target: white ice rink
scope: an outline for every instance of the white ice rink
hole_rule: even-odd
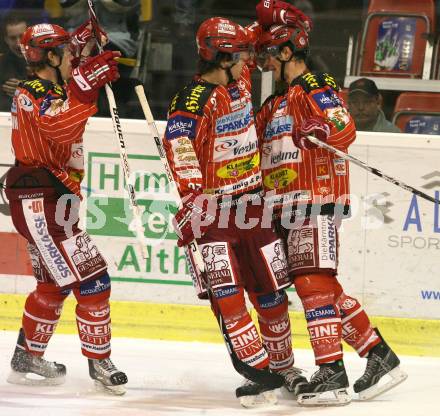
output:
[[[407,380],[393,390],[370,402],[353,402],[348,406],[336,408],[301,408],[292,400],[282,397],[276,407],[256,409],[242,409],[234,396],[235,387],[240,384],[241,378],[233,369],[224,345],[172,342],[117,338],[113,340],[113,358],[116,365],[127,373],[129,380],[126,396],[116,397],[96,393],[88,376],[86,359],[81,356],[77,336],[55,334],[47,351],[47,358],[67,365],[67,377],[65,385],[53,387],[32,387],[11,385],[5,381],[9,370],[9,362],[16,338],[16,333],[0,331],[0,416],[55,416],[74,415],[89,416],[186,415],[232,416],[251,415],[374,416],[426,416],[438,414],[440,394],[440,358],[401,357],[402,367],[409,375]],[[345,359],[351,383],[362,373],[366,361],[348,352]],[[306,370],[308,378],[315,370],[311,350],[296,350],[296,364]]]

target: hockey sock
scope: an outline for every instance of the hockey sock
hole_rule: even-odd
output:
[[[341,314],[342,322],[342,332],[344,341],[356,350],[361,357],[365,357],[374,346],[380,343],[381,339],[377,335],[373,328],[367,315],[360,304],[356,299],[349,296],[342,292],[336,301]]]
[[[270,369],[277,371],[287,369],[293,365],[294,359],[292,348],[292,337],[290,324],[290,320],[288,314],[288,299],[285,292],[282,290],[277,292],[262,295],[258,295],[254,293],[249,294],[250,299],[257,311],[260,330],[263,343],[268,353],[270,362]]]
[[[256,368],[265,368],[269,366],[269,358],[267,353],[263,346],[256,327],[253,322],[250,315],[247,311],[244,296],[244,291],[242,287],[231,286],[214,289],[215,302],[214,313],[217,306],[220,310],[222,315],[235,352],[238,358],[249,365]]]
[[[22,326],[25,336],[25,349],[35,355],[42,356],[45,351],[49,341],[54,332],[60,317],[64,300],[67,294],[61,294],[58,289],[54,284],[46,283],[39,283],[35,291],[28,295],[25,305],[22,320]]]
[[[76,307],[76,316],[77,326],[81,344],[81,349],[84,356],[93,359],[100,359],[109,358],[111,351],[111,347],[110,343],[111,337],[111,330],[110,307],[109,301],[110,293],[110,278],[107,273],[101,277],[82,284],[80,288],[73,290],[78,303]]]
[[[335,281],[338,287],[337,281],[333,275],[321,274],[309,274],[295,277],[295,286],[304,308],[311,345],[314,351],[316,364],[319,365],[341,359],[343,355],[341,346],[342,330],[341,318],[339,310],[336,304],[335,289]]]

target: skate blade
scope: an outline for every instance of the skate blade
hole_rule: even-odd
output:
[[[305,407],[310,406],[341,406],[348,405],[351,401],[351,397],[348,393],[346,389],[338,389],[325,392],[299,394],[297,400],[298,404]]]
[[[103,393],[114,395],[119,395],[117,396],[124,395],[126,392],[126,388],[122,385],[118,385],[112,386],[104,385],[101,381],[95,380],[94,379],[94,383],[96,391]]]
[[[12,384],[32,386],[51,386],[60,385],[65,382],[65,376],[58,377],[52,378],[48,378],[31,373],[23,373],[12,370],[7,378],[7,382]]]
[[[380,381],[376,384],[361,392],[359,392],[359,400],[364,401],[370,400],[386,392],[400,384],[407,379],[408,375],[403,371],[398,366],[383,376],[390,376],[391,378],[389,381],[382,385],[379,385]]]
[[[239,399],[241,406],[247,408],[266,407],[264,406],[276,405],[278,401],[275,389],[263,392],[257,395],[241,396]]]

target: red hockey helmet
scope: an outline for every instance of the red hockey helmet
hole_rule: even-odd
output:
[[[283,25],[272,25],[269,29],[263,32],[259,37],[256,47],[259,62],[260,62],[266,59],[268,55],[274,56],[278,55],[282,47],[287,46],[291,49],[294,54],[303,53],[307,56],[309,53],[309,40],[307,32],[303,28]]]
[[[54,24],[43,23],[28,27],[21,37],[20,45],[22,53],[28,63],[37,63],[42,62],[45,58],[45,53],[47,50],[56,48],[69,42],[71,36],[61,27]]]
[[[218,17],[214,17],[204,21],[200,26],[197,32],[196,39],[199,57],[208,62],[215,62],[220,52],[232,54],[248,51],[251,49],[251,41],[249,36],[244,28],[228,19]]]

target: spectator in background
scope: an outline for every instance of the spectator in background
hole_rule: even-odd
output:
[[[382,97],[374,81],[366,78],[360,78],[350,84],[348,94],[348,108],[355,122],[356,128],[359,131],[388,132],[397,133],[401,132],[394,124],[387,120],[382,109]]]
[[[27,27],[26,19],[17,12],[12,12],[3,19],[3,37],[8,49],[0,58],[0,111],[10,111],[12,99],[19,82],[27,77],[27,69],[26,62],[22,55],[19,44],[20,39]]]

